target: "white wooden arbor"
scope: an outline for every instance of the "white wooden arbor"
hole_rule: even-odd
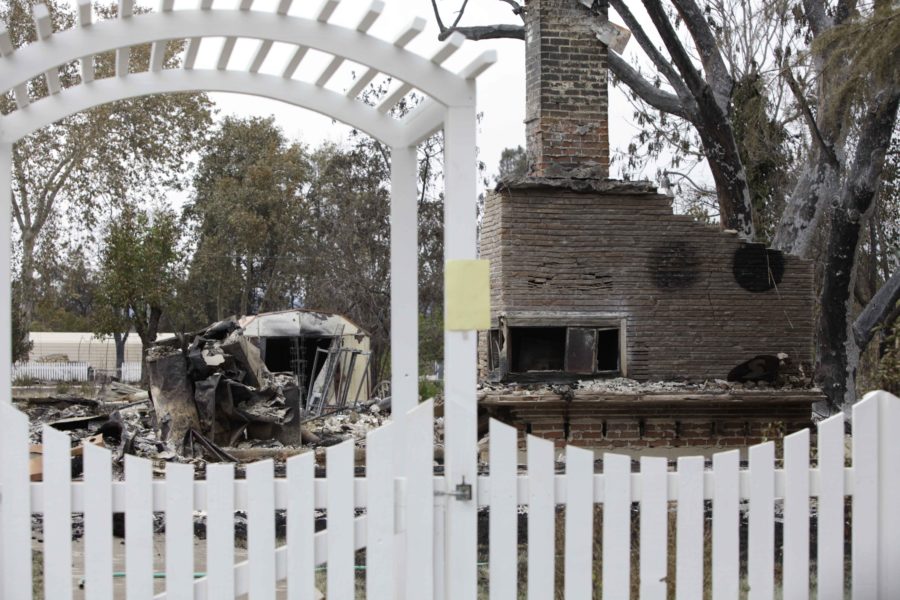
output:
[[[117,100],[153,94],[196,91],[232,92],[272,98],[332,117],[371,135],[392,148],[391,252],[392,384],[395,421],[417,403],[418,386],[417,255],[417,143],[442,128],[445,136],[445,260],[470,259],[476,257],[476,235],[475,78],[497,60],[493,51],[485,52],[458,74],[441,66],[462,45],[463,37],[455,34],[431,57],[422,57],[404,48],[425,29],[425,19],[417,18],[388,42],[367,33],[386,6],[379,0],[372,1],[353,29],[328,23],[340,0],[325,0],[312,19],[288,15],[292,0],[281,0],[274,13],[253,10],[253,0],[242,0],[237,10],[212,9],[212,0],[200,0],[199,9],[173,11],[173,0],[161,0],[158,12],[135,15],[132,0],[119,0],[119,19],[93,22],[90,0],[78,0],[79,27],[54,33],[46,6],[36,5],[34,15],[39,40],[14,50],[8,32],[0,29],[0,91],[14,93],[18,109],[0,118],[0,329],[8,333],[0,347],[0,380],[7,382],[0,398],[8,403],[11,359],[10,230],[11,150],[17,140],[68,115]],[[445,333],[445,479],[450,487],[463,480],[476,483],[476,337],[473,331]],[[476,588],[476,507],[473,501],[449,502],[447,512],[446,597],[474,599]],[[374,108],[356,97],[380,73],[403,83]],[[331,55],[330,62],[311,84],[294,78],[310,48]],[[345,94],[330,90],[325,86],[346,60],[367,68]],[[280,76],[259,72],[275,41],[291,45],[295,50]],[[195,69],[198,49],[203,38],[225,37],[215,69]],[[238,39],[253,39],[261,42],[247,70],[228,68]],[[418,90],[428,98],[402,120],[392,117],[389,110],[411,90]],[[150,70],[140,73],[128,72],[131,46],[152,43]],[[188,40],[181,69],[163,69],[166,45],[169,40]],[[94,56],[114,50],[116,76],[95,80]],[[74,62],[80,64],[80,84],[61,88],[58,67]],[[26,84],[35,77],[44,77],[51,95],[30,103]],[[397,467],[403,469],[403,443],[397,443]],[[404,431],[403,422],[394,429]]]

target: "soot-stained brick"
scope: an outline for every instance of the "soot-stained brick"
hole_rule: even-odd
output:
[[[768,291],[781,284],[785,269],[784,258],[780,251],[765,248],[762,244],[746,244],[737,249],[734,254],[733,263],[733,272],[735,280],[740,286],[748,291],[757,293]]]
[[[693,286],[698,280],[701,261],[695,246],[689,242],[679,241],[673,241],[658,246],[652,250],[649,261],[648,270],[655,286],[660,290],[675,289],[683,289]]]

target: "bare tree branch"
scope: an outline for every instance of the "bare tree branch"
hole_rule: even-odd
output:
[[[441,32],[438,37],[439,40],[444,40],[455,32],[462,34],[468,39],[475,41],[491,39],[512,39],[525,40],[525,31],[524,26],[508,24],[497,24],[485,26],[458,27],[454,29],[447,29]]]
[[[708,85],[703,79],[681,42],[659,0],[642,0],[648,15],[653,22],[685,84],[695,98],[699,98],[703,93],[703,88]]]
[[[691,96],[683,80],[678,74],[670,62],[656,47],[647,35],[643,28],[623,0],[609,0],[609,4],[613,7],[631,31],[635,39],[647,55],[673,88],[681,100]]]
[[[798,105],[810,131],[812,138],[816,141],[827,160],[836,170],[839,166],[838,161],[832,146],[826,142],[809,105],[798,82],[797,82],[789,65],[785,64],[782,70],[782,74]]]
[[[672,114],[690,121],[696,116],[692,107],[686,106],[679,97],[674,94],[664,91],[645,78],[625,60],[612,51],[608,56],[608,65],[613,74],[632,90],[643,100],[657,109]]]
[[[460,27],[458,25],[466,9],[469,0],[463,0],[462,4],[453,23],[449,27],[445,25],[440,15],[436,0],[431,0],[432,7],[440,32],[438,39],[442,41],[446,39],[455,32],[463,35],[468,39],[475,41],[491,39],[514,39],[525,40],[524,27],[519,25],[501,24],[482,26]],[[508,4],[512,7],[513,13],[524,19],[525,7],[512,0],[498,0]]]
[[[702,11],[693,0],[673,0],[673,4],[684,22],[695,44],[708,81],[715,95],[717,103],[724,113],[728,112],[727,108],[730,102],[734,82],[725,64],[717,42],[713,35]]]

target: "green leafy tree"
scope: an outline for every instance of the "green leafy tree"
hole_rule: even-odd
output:
[[[164,187],[181,185],[181,174],[204,139],[210,120],[211,103],[205,94],[170,94],[130,99],[102,106],[71,116],[31,134],[15,144],[13,150],[12,214],[18,235],[19,252],[17,305],[14,315],[19,318],[17,348],[27,341],[37,299],[35,276],[43,267],[37,260],[37,251],[49,226],[64,213],[68,219],[77,220],[82,231],[91,232],[99,207],[120,202],[132,203],[161,193]],[[32,16],[33,0],[4,0],[0,5],[0,17],[15,48],[34,42],[37,38]],[[58,32],[75,26],[73,6],[57,0],[46,0],[54,31]],[[132,47],[129,69],[133,72],[146,71],[149,66],[150,46]],[[114,76],[114,52],[94,57],[96,79]],[[78,66],[73,62],[59,67],[61,84],[66,88],[80,82]],[[44,78],[37,78],[28,83],[28,94],[33,102],[45,97],[48,92]],[[165,67],[176,67],[179,63],[180,43],[170,43]],[[11,93],[0,97],[0,112],[7,114],[17,109]],[[101,19],[115,17],[116,5],[96,5],[95,10]]]
[[[146,360],[147,350],[156,339],[162,314],[174,303],[179,276],[182,269],[182,253],[179,249],[180,225],[176,214],[168,209],[141,210],[127,205],[110,223],[106,231],[94,315],[94,332],[98,335],[112,335],[123,342],[132,329],[142,341],[142,361]],[[117,369],[121,367],[121,358],[117,349]]]
[[[304,248],[313,235],[308,220],[308,204],[305,194],[311,174],[310,159],[303,145],[288,141],[273,119],[228,117],[222,121],[202,154],[195,178],[192,198],[185,210],[185,221],[191,228],[196,244],[184,293],[185,309],[173,326],[191,328],[232,315],[243,315],[298,306],[302,298],[302,275],[305,264]]]

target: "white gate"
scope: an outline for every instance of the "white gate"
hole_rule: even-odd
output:
[[[394,414],[392,466],[400,476],[417,467],[418,458],[406,450],[416,434],[407,432],[406,413],[416,405],[418,391],[417,226],[417,144],[443,128],[445,188],[444,240],[446,262],[476,258],[476,78],[497,59],[493,51],[485,52],[457,74],[441,66],[462,45],[464,37],[454,34],[430,57],[421,57],[405,48],[425,28],[425,19],[415,18],[389,42],[367,34],[385,7],[377,0],[367,5],[354,29],[328,23],[340,0],[324,0],[312,19],[288,15],[292,0],[280,0],[274,13],[253,10],[253,0],[242,0],[236,10],[212,9],[212,0],[201,0],[199,9],[173,11],[173,0],[161,0],[159,12],[135,15],[132,0],[119,0],[118,19],[94,22],[90,0],[78,0],[78,27],[54,33],[46,6],[35,4],[34,15],[39,40],[24,47],[14,49],[8,32],[0,30],[0,92],[13,92],[18,109],[0,117],[0,331],[10,332],[10,203],[12,144],[26,135],[63,117],[112,101],[149,94],[196,91],[225,91],[268,97],[319,112],[363,131],[391,147],[391,261],[392,383]],[[476,340],[475,331],[449,331],[445,333],[446,405],[446,481],[476,481]],[[440,553],[446,568],[447,598],[475,599],[476,503],[458,501],[447,506],[446,550]],[[24,553],[6,540],[23,540],[17,533],[25,524],[16,522],[8,495],[2,502],[3,539],[1,561],[5,572],[24,578],[31,568]],[[420,554],[411,538],[431,535],[417,526],[431,520],[430,508],[406,519],[410,533],[398,539],[401,569],[419,570],[432,554]],[[361,91],[379,74],[387,74],[402,84],[374,108],[357,99]],[[331,91],[326,85],[345,60],[364,65],[366,69],[347,93]],[[293,56],[279,76],[259,72],[275,41],[293,46]],[[310,48],[331,56],[328,66],[308,84],[295,78]],[[200,43],[207,38],[225,38],[215,69],[197,69],[194,65]],[[260,40],[256,54],[246,71],[228,68],[238,39]],[[131,74],[128,69],[131,46],[152,43],[149,71]],[[392,118],[389,110],[413,89],[428,98],[403,119]],[[164,69],[164,55],[168,40],[188,40],[181,69]],[[97,80],[93,58],[105,52],[115,52],[116,76]],[[79,64],[80,84],[61,88],[58,68],[71,63]],[[0,381],[10,382],[10,342],[0,343]],[[51,95],[40,99],[30,99],[27,84],[34,77],[43,77]],[[4,576],[3,598],[15,599],[29,597],[20,584]],[[92,508],[95,535],[101,537],[107,525],[97,520]],[[89,504],[102,513],[109,508],[102,496]],[[10,462],[3,458],[0,467],[4,479],[12,476]],[[9,402],[9,390],[1,390],[0,403]],[[93,573],[94,582],[106,575]]]

